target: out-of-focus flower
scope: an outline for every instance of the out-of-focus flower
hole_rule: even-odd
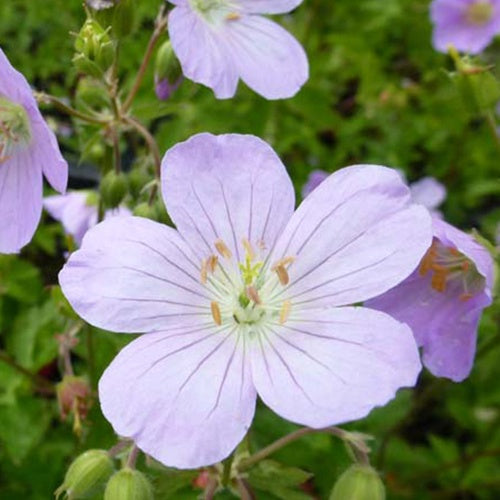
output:
[[[423,363],[435,376],[446,377],[458,382],[467,377],[471,371],[475,354],[477,330],[482,310],[492,303],[493,262],[488,251],[476,242],[473,237],[457,229],[434,216],[433,223],[433,243],[415,272],[406,280],[388,292],[365,303],[366,306],[385,312],[397,319],[408,324],[412,329],[419,345],[423,347]]]
[[[62,195],[55,195],[44,198],[44,207],[53,218],[61,223],[66,233],[72,236],[76,244],[80,246],[84,236],[88,229],[96,224],[98,220],[98,208],[93,193],[86,191],[75,191]],[[114,209],[106,210],[104,219],[117,216],[131,216],[130,210],[123,206]]]
[[[431,17],[434,25],[433,44],[438,51],[447,52],[450,45],[454,46],[459,51],[475,54],[480,52],[489,45],[495,36],[500,33],[500,0],[434,0],[431,6]]]
[[[108,9],[118,4],[120,0],[85,0],[87,5],[91,8],[95,10],[101,10]]]
[[[318,170],[314,170],[309,174],[308,179],[302,189],[302,197],[304,198],[307,196],[327,178],[330,174],[325,171],[317,169]]]
[[[167,151],[162,167],[162,187],[167,209],[177,230],[140,217],[112,218],[91,229],[59,275],[62,290],[78,314],[94,325],[116,332],[146,333],[123,349],[101,377],[99,388],[102,411],[119,435],[133,438],[142,450],[169,466],[195,468],[225,459],[247,432],[254,414],[257,393],[274,412],[294,422],[316,428],[357,419],[393,398],[398,388],[413,385],[420,370],[419,354],[410,329],[384,313],[352,305],[383,293],[411,274],[431,244],[431,220],[426,208],[411,204],[410,193],[395,170],[369,164],[340,169],[317,188],[294,213],[294,188],[282,163],[268,144],[253,136],[199,134]]]
[[[413,202],[424,206],[433,213],[438,213],[437,208],[443,203],[446,198],[447,192],[445,186],[434,178],[432,177],[425,177],[409,185],[410,190]]]
[[[42,208],[42,192],[43,174],[56,190],[62,193],[66,189],[68,174],[68,167],[60,152],[55,136],[45,122],[39,110],[29,85],[24,76],[14,69],[0,48],[0,253],[16,253],[31,240],[39,221]]]
[[[170,14],[168,28],[173,48],[181,64],[184,75],[191,80],[212,88],[217,98],[223,99],[234,97],[240,77],[253,90],[268,99],[279,99],[291,97],[296,94],[308,78],[308,63],[306,54],[298,41],[279,25],[259,15],[286,13],[298,6],[303,0],[169,0],[176,6]]]

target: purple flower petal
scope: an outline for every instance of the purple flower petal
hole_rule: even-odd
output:
[[[435,245],[442,245],[442,252],[446,252],[445,248],[458,250],[462,254],[467,257],[484,279],[482,284],[476,278],[466,286],[465,275],[456,275],[460,257],[456,255],[456,261],[450,261],[454,275],[446,276],[446,285],[438,286],[432,282],[434,275],[428,272],[415,271],[408,279],[383,295],[369,301],[364,305],[383,311],[410,326],[419,345],[423,347],[423,364],[436,376],[446,377],[458,382],[466,378],[472,369],[475,352],[477,329],[482,310],[491,303],[491,293],[493,264],[488,252],[471,237],[439,219],[434,218]],[[470,271],[468,263],[463,271]],[[440,267],[444,266],[447,262],[440,262]]]
[[[327,305],[346,305],[362,301],[386,291],[411,274],[430,245],[432,234],[429,213],[422,207],[410,204],[410,193],[396,171],[381,166],[365,165],[345,168],[334,173],[317,188],[304,200],[281,236],[271,258],[272,263],[288,256],[295,259],[289,270],[290,284],[277,293],[297,306],[311,308]]]
[[[267,99],[282,99],[294,96],[308,79],[309,71],[307,56],[298,41],[279,25],[265,18],[258,16],[243,16],[236,22],[228,24],[224,35],[227,40],[228,48],[232,56],[239,75],[246,85]]]
[[[239,0],[239,4],[244,12],[255,14],[281,14],[290,12],[303,2],[303,0]]]
[[[237,88],[239,76],[225,45],[220,43],[216,34],[204,23],[202,19],[187,6],[178,6],[169,15],[169,33],[172,45],[181,65],[183,73],[186,77],[213,89],[217,98],[224,99],[233,97]]]
[[[64,293],[78,314],[88,322],[101,328],[119,332],[133,333],[159,330],[171,325],[199,323],[211,318],[209,297],[200,282],[200,271],[199,264],[189,248],[176,231],[164,225],[138,217],[113,217],[99,224],[87,232],[80,250],[73,253],[58,277]]]
[[[0,48],[0,96],[10,105],[21,106],[27,121],[25,135],[17,139],[11,151],[0,151],[0,211],[2,218],[0,225],[0,253],[17,252],[31,240],[40,219],[42,204],[42,170],[52,186],[60,192],[64,192],[67,183],[68,167],[60,152],[54,135],[45,122],[38,108],[30,87],[23,75],[13,68]]]
[[[413,202],[424,206],[431,211],[437,209],[442,204],[446,197],[446,189],[444,185],[432,177],[425,177],[413,183],[409,186]]]
[[[141,449],[166,465],[181,468],[194,468],[215,463],[227,457],[244,437],[248,430],[254,414],[256,395],[249,371],[247,338],[241,334],[232,335],[234,328],[225,327],[218,328],[202,323],[194,327],[169,328],[168,332],[160,332],[144,336],[134,341],[122,350],[105,372],[99,383],[99,394],[103,413],[119,435],[132,438]]]
[[[302,192],[302,197],[304,198],[307,196],[317,187],[330,175],[328,172],[321,170],[313,170],[309,175],[306,183],[303,187]]]
[[[233,8],[231,4],[211,7],[205,12],[199,11],[188,2],[178,3],[176,8],[169,15],[169,30],[172,46],[180,62],[185,76],[214,90],[215,96],[221,99],[233,97],[240,77],[251,88],[268,99],[282,99],[295,95],[308,78],[308,64],[306,55],[300,44],[285,30],[277,24],[264,18],[245,12],[256,12],[255,1],[249,9],[249,4],[237,5]],[[292,6],[297,2],[267,2],[261,2],[263,9],[276,9]]]
[[[53,218],[61,222],[64,228],[65,232],[73,237],[76,244],[80,246],[84,236],[88,229],[96,224],[98,218],[97,207],[87,203],[88,192],[72,192],[65,195],[56,195],[45,198],[43,203],[45,208]]]
[[[186,141],[175,146],[167,152],[162,165],[162,189],[168,212],[180,232],[193,247],[201,258],[216,252],[214,243],[221,239],[239,260],[245,255],[242,241],[246,237],[254,246],[272,248],[278,236],[292,215],[294,206],[294,190],[285,168],[275,153],[264,141],[252,136],[199,134]]]
[[[449,45],[453,45],[457,50],[474,54],[481,52],[493,40],[494,36],[500,32],[500,0],[434,0],[431,6],[431,17],[434,24],[433,43],[435,48],[442,52],[447,52]],[[471,20],[471,8],[479,4],[485,4],[491,6],[491,17],[481,22]]]
[[[0,164],[0,253],[16,253],[31,240],[39,222],[42,208],[42,172],[37,163],[32,164],[32,158],[30,152],[26,150],[15,155],[11,158]]]
[[[345,307],[326,310],[301,311],[283,326],[279,324],[262,332],[261,338],[251,343],[252,376],[259,395],[270,408],[288,420],[315,428],[320,428],[364,417],[375,407],[387,403],[401,387],[414,385],[421,368],[417,348],[409,328],[386,315],[364,308]]]

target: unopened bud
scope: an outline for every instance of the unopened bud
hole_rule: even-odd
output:
[[[136,470],[128,468],[125,468],[115,473],[109,481],[105,489],[104,500],[153,500],[153,489],[151,483],[144,474]]]
[[[142,168],[134,168],[128,175],[128,185],[130,193],[134,198],[139,198],[144,187],[150,180],[148,173]]]
[[[157,53],[155,65],[155,92],[159,100],[167,100],[171,95],[179,86],[182,80],[182,72],[180,64],[175,55],[170,41],[167,41],[162,44]]]
[[[55,492],[56,498],[59,498],[61,494],[66,494],[66,498],[73,500],[87,497],[97,493],[104,485],[113,472],[113,463],[106,450],[87,450],[75,460],[68,469],[63,483]]]
[[[114,12],[112,23],[113,33],[119,38],[129,35],[134,31],[136,15],[136,0],[120,0],[116,5]]]
[[[376,470],[369,466],[356,464],[350,467],[340,476],[335,485],[330,496],[330,500],[385,500],[385,487]]]
[[[75,41],[75,46],[76,54],[73,61],[77,69],[92,76],[98,77],[111,66],[114,58],[114,47],[109,35],[108,31],[103,29],[97,21],[93,19],[87,19],[81,29]]]
[[[75,376],[65,375],[62,381],[57,384],[56,390],[60,413],[63,420],[67,418],[69,414],[73,414],[75,421],[75,425],[86,418],[91,405],[91,390],[89,384],[84,378]]]
[[[127,192],[127,181],[126,176],[122,173],[117,173],[112,170],[104,176],[101,182],[101,191],[103,202],[107,208],[116,208],[123,200]]]
[[[146,202],[144,202],[139,204],[134,208],[133,213],[136,216],[147,218],[154,220],[156,219],[156,211],[155,207]]]

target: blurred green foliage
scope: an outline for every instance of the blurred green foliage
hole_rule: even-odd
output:
[[[211,91],[186,80],[169,101],[158,103],[153,90],[153,64],[133,106],[136,116],[151,127],[161,151],[199,131],[253,133],[270,142],[284,160],[295,183],[297,195],[311,170],[318,167],[330,171],[355,163],[378,163],[402,169],[411,181],[430,174],[448,186],[448,197],[442,209],[448,221],[465,229],[475,227],[492,240],[500,217],[500,163],[493,122],[494,105],[479,113],[472,109],[449,73],[454,68],[451,59],[432,50],[427,0],[307,0],[293,13],[278,19],[304,44],[311,63],[311,79],[293,100],[268,102],[241,85],[235,100],[216,101]],[[73,458],[86,449],[112,447],[117,441],[95,402],[79,437],[72,433],[71,422],[61,422],[53,387],[62,377],[57,336],[76,320],[56,287],[57,273],[64,262],[64,239],[60,227],[46,219],[31,245],[19,256],[0,256],[0,499],[50,499]],[[396,400],[346,428],[374,435],[372,461],[385,479],[389,499],[500,499],[500,306],[498,302],[484,313],[480,331],[477,361],[471,377],[460,385],[423,374],[416,390],[401,391]],[[8,0],[0,3],[0,45],[17,68],[23,72],[34,87],[74,101],[80,109],[85,109],[85,84],[72,65],[74,38],[86,18],[80,1],[54,0]],[[290,445],[252,471],[248,479],[260,499],[327,498],[336,479],[351,461],[341,442],[327,435],[312,435]],[[120,348],[130,340],[83,325],[71,358],[76,374],[88,377],[95,392],[98,377]],[[119,75],[124,88],[129,90],[141,61],[161,0],[138,0],[134,35],[121,39]],[[171,471],[140,461],[140,468],[154,480],[158,498],[196,498],[202,491],[192,486],[197,473]],[[108,155],[98,129],[78,126],[75,134],[59,138],[67,156],[76,162],[83,152],[90,162],[96,154]],[[251,450],[262,447],[296,428],[260,406],[250,437]],[[124,154],[133,163],[145,155],[140,143],[128,140]],[[499,63],[500,46],[497,42],[481,58],[482,65]],[[71,121],[48,107],[45,112],[60,125]],[[106,108],[106,96],[91,84],[87,92],[96,92]],[[72,172],[76,179],[82,167],[75,165]]]

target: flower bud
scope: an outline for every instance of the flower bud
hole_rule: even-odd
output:
[[[109,171],[104,177],[101,182],[101,193],[103,202],[107,208],[116,208],[123,200],[127,192],[127,180],[125,174],[121,173],[117,173],[114,171]]]
[[[91,76],[98,77],[111,66],[114,58],[114,47],[107,30],[105,31],[97,21],[93,19],[87,19],[81,29],[75,41],[75,45],[76,53],[73,61],[78,70]]]
[[[98,492],[104,485],[113,472],[113,463],[106,450],[88,450],[78,457],[74,461],[67,470],[63,484],[55,491],[56,498],[59,498],[61,494],[65,493],[67,498],[73,500],[84,498],[92,495]]]
[[[117,38],[121,38],[130,34],[134,31],[136,14],[136,0],[120,0],[116,5],[113,16],[112,24],[113,32]]]
[[[153,500],[153,489],[151,484],[144,474],[136,470],[128,468],[125,468],[115,473],[109,481],[105,489],[104,500]]]
[[[156,220],[156,208],[153,206],[149,205],[149,203],[145,202],[139,204],[134,208],[133,213],[136,216],[147,218],[154,220]]]
[[[351,466],[340,476],[335,485],[330,496],[330,500],[385,500],[385,487],[376,470],[369,466],[356,464]]]
[[[128,183],[129,191],[133,198],[138,199],[142,191],[146,184],[150,181],[150,177],[146,171],[142,168],[135,168],[128,174]]]
[[[162,44],[157,53],[155,64],[155,92],[159,100],[167,100],[171,95],[179,86],[182,80],[182,72],[180,64],[173,51],[170,41],[167,41]]]
[[[87,381],[82,377],[65,375],[62,381],[56,385],[56,390],[60,413],[63,420],[72,412],[75,416],[75,420],[84,420],[87,416],[91,401],[91,390]]]

